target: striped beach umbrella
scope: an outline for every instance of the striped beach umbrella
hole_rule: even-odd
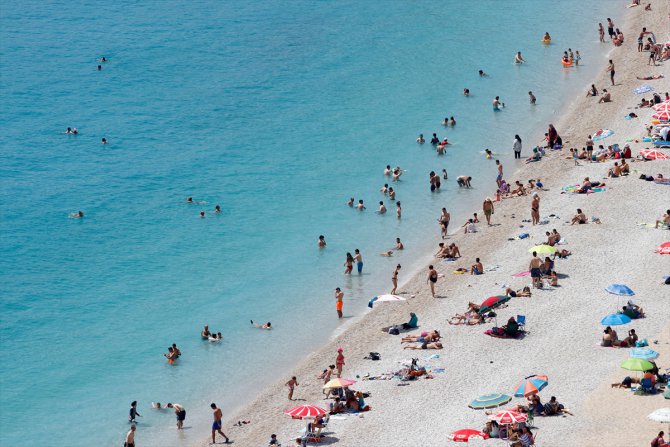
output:
[[[469,440],[479,439],[484,440],[488,439],[489,435],[478,430],[472,429],[462,429],[454,432],[448,435],[448,439],[449,439],[455,442],[469,442]]]
[[[610,284],[605,290],[610,293],[613,294],[623,296],[632,296],[636,294],[626,285],[622,284]]]
[[[648,415],[647,418],[653,421],[664,423],[668,423],[670,428],[670,408],[666,407],[667,408],[661,408]]]
[[[659,112],[666,111],[670,111],[670,100],[666,100],[652,107],[655,111]]]
[[[661,121],[669,121],[670,119],[670,111],[660,111],[652,115],[652,118]]]
[[[509,425],[515,423],[524,422],[528,419],[527,415],[516,411],[510,410],[504,410],[489,416],[489,419],[493,420],[502,425]]]
[[[525,378],[517,387],[514,392],[514,397],[527,397],[531,395],[536,394],[548,385],[548,376],[531,376]]]
[[[654,365],[647,360],[636,358],[628,358],[621,364],[621,368],[631,371],[647,371],[653,369]]]
[[[644,149],[640,151],[640,154],[643,158],[647,159],[660,160],[664,160],[669,158],[668,155],[662,152],[656,150],[650,149]]]
[[[350,386],[356,383],[356,382],[357,381],[348,379],[337,378],[332,380],[331,380],[325,384],[323,388],[341,388]]]
[[[508,395],[498,393],[489,394],[480,396],[475,399],[468,404],[469,407],[475,409],[483,409],[494,408],[505,404],[511,401],[512,397]]]
[[[648,360],[653,360],[659,357],[659,353],[647,347],[642,347],[640,348],[635,348],[631,349],[630,353],[630,357],[639,359]]]
[[[316,406],[306,405],[301,405],[294,408],[290,409],[284,411],[284,413],[290,416],[295,419],[300,419],[308,417],[316,417],[321,416],[327,413],[326,410]]]
[[[605,317],[601,320],[601,324],[605,326],[611,326],[622,325],[630,323],[631,319],[627,316],[623,314],[612,314]]]

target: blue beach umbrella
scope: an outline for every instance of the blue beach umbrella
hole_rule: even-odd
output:
[[[627,324],[631,322],[630,318],[623,314],[612,314],[605,317],[601,320],[601,324],[607,326],[611,326],[622,325]]]
[[[605,290],[610,293],[613,294],[623,296],[632,296],[636,294],[626,285],[622,284],[610,284]]]
[[[640,348],[633,348],[630,352],[630,357],[635,358],[647,360],[653,360],[659,357],[660,354],[658,352],[646,347]]]
[[[468,405],[469,407],[475,409],[485,409],[497,407],[505,404],[511,401],[512,397],[508,395],[497,393],[480,396],[472,401]]]
[[[548,385],[548,376],[536,376],[538,375],[525,378],[517,387],[514,393],[514,397],[526,397],[537,393],[541,390]]]

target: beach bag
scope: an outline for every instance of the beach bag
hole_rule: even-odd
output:
[[[648,344],[647,339],[642,339],[644,340],[639,340],[635,342],[636,347],[644,347],[648,346]]]
[[[394,326],[393,326],[389,328],[388,333],[392,335],[399,335],[400,332],[398,327]]]
[[[519,239],[524,239],[529,237],[529,234],[527,233],[522,233],[518,235]]]
[[[641,174],[639,178],[639,179],[646,180],[646,176],[645,174]]]
[[[377,352],[370,352],[369,355],[369,359],[372,360],[376,361],[381,360],[381,357],[379,353]]]

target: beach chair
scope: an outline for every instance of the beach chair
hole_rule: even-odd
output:
[[[640,381],[640,385],[639,389],[643,392],[649,394],[655,394],[656,392],[654,385],[652,385],[651,379],[643,379]]]
[[[525,315],[517,315],[516,320],[520,331],[525,331],[526,317]]]

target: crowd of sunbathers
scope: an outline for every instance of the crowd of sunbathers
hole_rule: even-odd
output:
[[[515,182],[514,188],[504,180],[501,181],[497,193],[502,199],[507,198],[524,196],[529,194],[529,191],[538,190],[544,190],[544,186],[540,180],[540,179],[535,180],[531,178],[526,185],[517,180]]]

